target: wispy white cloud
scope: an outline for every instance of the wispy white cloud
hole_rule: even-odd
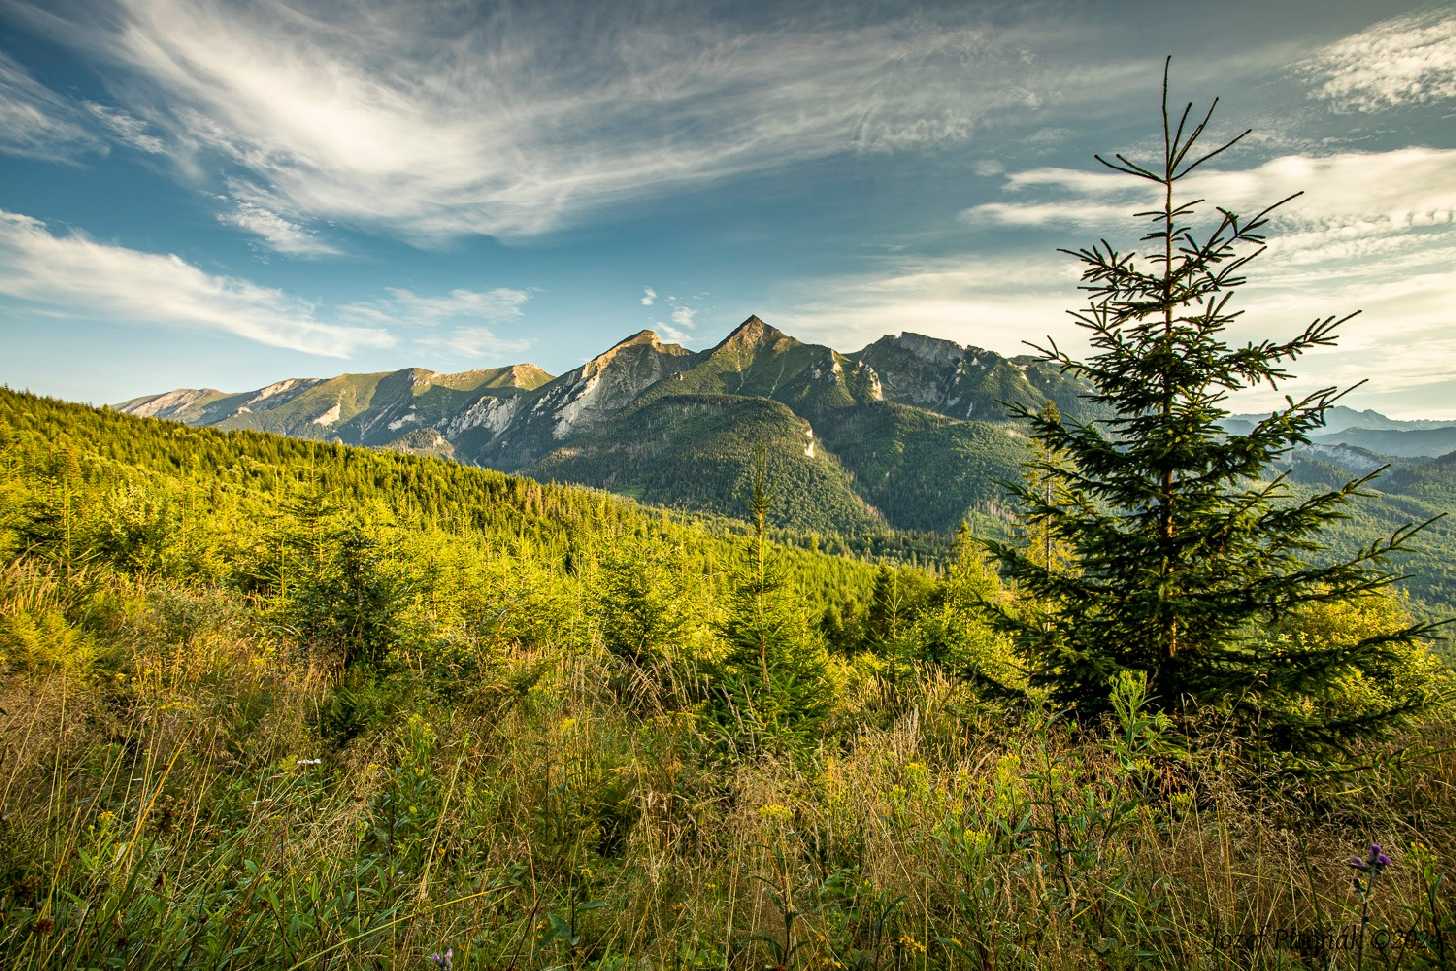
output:
[[[255,203],[240,201],[231,209],[217,215],[218,221],[257,236],[273,250],[280,253],[297,256],[317,256],[338,255],[341,251],[312,232],[279,214]]]
[[[531,299],[528,291],[509,288],[499,288],[487,291],[453,290],[443,297],[425,297],[403,288],[387,288],[388,298],[375,301],[351,303],[339,309],[344,318],[373,324],[410,327],[433,327],[452,321],[476,322],[480,321],[501,322],[513,320],[522,316],[524,305]]]
[[[961,220],[972,226],[983,224],[1014,227],[1072,226],[1079,227],[1117,225],[1128,222],[1131,208],[1123,204],[1082,200],[1050,200],[1033,202],[992,202],[982,203],[962,211]]]
[[[1341,257],[1372,256],[1407,244],[1389,242],[1398,237],[1414,242],[1451,227],[1456,215],[1456,149],[1412,147],[1382,152],[1346,152],[1322,156],[1285,155],[1246,169],[1212,169],[1195,173],[1181,184],[1182,198],[1208,200],[1202,211],[1211,214],[1213,204],[1246,214],[1300,191],[1305,194],[1278,211],[1270,250],[1275,262],[1303,263]],[[971,224],[1078,228],[1100,227],[1112,237],[1134,225],[1130,213],[1156,205],[1156,193],[1147,183],[1114,173],[1042,167],[1011,173],[1005,179],[1006,198],[964,209],[962,219]]]
[[[175,255],[145,252],[98,241],[78,232],[61,235],[51,232],[42,222],[28,216],[0,211],[0,294],[36,304],[49,312],[222,332],[269,345],[326,356],[345,357],[360,350],[393,346],[395,338],[378,327],[342,325],[319,321],[313,306],[275,289],[259,286],[246,280],[209,274]]]
[[[651,328],[662,337],[673,343],[684,344],[692,339],[692,335],[678,329],[663,321],[656,321]]]
[[[1424,12],[1388,19],[1325,47],[1299,65],[1302,74],[1315,83],[1314,95],[1342,111],[1373,112],[1405,105],[1456,100],[1456,13],[1448,9]]]
[[[418,336],[414,342],[418,347],[437,352],[447,352],[474,359],[485,358],[499,358],[503,355],[522,352],[530,346],[530,341],[525,339],[503,339],[487,328],[479,326],[460,327],[448,333]]]
[[[86,128],[73,104],[38,81],[21,65],[0,50],[0,153],[54,160],[70,160],[84,153],[105,151],[105,144]]]
[[[694,339],[698,309],[678,302],[676,297],[670,295],[667,299],[673,306],[668,321],[657,320],[652,327],[660,334],[673,342],[686,344]]]
[[[652,306],[655,302],[657,298],[657,293],[652,287],[645,287],[640,302],[644,306]]]
[[[149,125],[144,121],[118,108],[88,101],[83,103],[86,110],[103,124],[113,137],[131,147],[148,154],[164,154],[168,149],[163,139],[152,132]]]
[[[327,9],[275,0],[243,5],[217,0],[112,0],[100,11],[54,14],[30,4],[31,20],[126,66],[132,79],[126,86],[179,149],[242,167],[261,190],[251,203],[303,220],[328,219],[383,229],[424,243],[463,234],[528,235],[552,231],[602,206],[844,152],[885,152],[965,140],[989,119],[1013,118],[1055,101],[1062,110],[1147,76],[1121,65],[1080,69],[1074,86],[1064,65],[1026,55],[1029,48],[1082,44],[1070,25],[1020,24],[962,9],[954,18],[923,13],[869,23],[858,12],[827,7],[768,25],[731,24],[685,8],[638,12],[610,3],[581,9],[574,31],[561,31],[559,11],[527,5],[483,15],[453,3],[406,9],[355,0]]]
[[[1010,355],[1029,352],[1022,341],[1042,339],[1050,331],[1076,342],[1076,334],[1068,324],[1066,310],[1077,303],[1077,271],[1074,262],[1047,249],[1041,252],[1014,252],[989,257],[973,252],[931,259],[896,259],[880,270],[804,282],[797,298],[770,312],[770,321],[802,338],[818,340],[845,351],[858,348],[888,333],[907,331],[940,337]]]
[[[695,319],[698,312],[696,308],[680,304],[675,306],[670,316],[674,325],[683,330],[690,331],[695,328]]]

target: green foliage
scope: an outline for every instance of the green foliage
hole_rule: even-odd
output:
[[[784,754],[801,756],[815,747],[833,703],[833,689],[829,680],[824,647],[807,621],[808,612],[792,598],[783,573],[769,556],[765,523],[772,503],[766,469],[760,465],[755,469],[749,503],[756,529],[751,562],[737,573],[721,634],[728,650],[714,688],[710,711],[728,751],[736,755]]]
[[[603,647],[623,665],[616,692],[622,700],[657,707],[700,695],[699,669],[714,653],[712,634],[713,602],[704,596],[705,579],[681,553],[667,546],[637,540],[625,542],[605,553],[598,580],[597,613]]]
[[[295,507],[299,514],[288,526],[284,545],[293,547],[294,561],[287,566],[280,587],[279,616],[307,651],[347,670],[357,665],[380,667],[408,636],[401,614],[412,591],[413,578],[391,564],[383,552],[389,537],[377,538],[378,529],[348,517],[327,523],[316,498]]]
[[[1023,663],[1010,639],[984,622],[983,605],[1007,603],[1007,593],[967,523],[957,533],[954,561],[929,598],[926,610],[916,620],[909,639],[913,658],[951,674],[959,680],[972,684],[986,697],[1006,699],[1025,696],[1029,688]]]

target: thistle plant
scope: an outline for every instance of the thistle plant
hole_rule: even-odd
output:
[[[1352,857],[1347,864],[1356,871],[1352,884],[1361,898],[1361,911],[1355,967],[1362,967],[1363,946],[1369,920],[1369,905],[1377,880],[1392,863],[1391,859],[1383,850],[1381,844],[1372,842],[1365,857]]]

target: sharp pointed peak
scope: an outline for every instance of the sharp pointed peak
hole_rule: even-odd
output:
[[[751,314],[734,329],[733,333],[746,332],[771,332],[776,334],[781,332],[767,323],[760,317],[756,314]]]
[[[752,314],[730,332],[718,346],[722,347],[731,345],[736,346],[766,344],[787,336],[781,331],[766,322],[756,314]]]

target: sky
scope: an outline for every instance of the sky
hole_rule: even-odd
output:
[[[1303,358],[1286,393],[1365,380],[1347,402],[1399,417],[1456,417],[1456,5],[1362,2],[1092,3],[553,3],[157,0],[0,0],[0,383],[75,400],[111,403],[180,386],[248,390],[281,378],[413,367],[452,371],[529,361],[558,374],[644,327],[693,349],[711,346],[751,313],[793,335],[850,352],[889,332],[916,331],[1012,355],[1048,334],[1074,351],[1085,344],[1067,312],[1081,305],[1076,263],[1057,249],[1136,240],[1146,189],[1094,162],[1094,151],[1151,160],[1161,152],[1159,93],[1164,55],[1171,55],[1173,107],[1220,98],[1208,138],[1254,132],[1189,179],[1188,197],[1244,213],[1303,189],[1271,222],[1267,251],[1250,266],[1231,340],[1287,336],[1320,317],[1360,310],[1336,346]],[[1278,400],[1267,390],[1239,399],[1252,409]]]

